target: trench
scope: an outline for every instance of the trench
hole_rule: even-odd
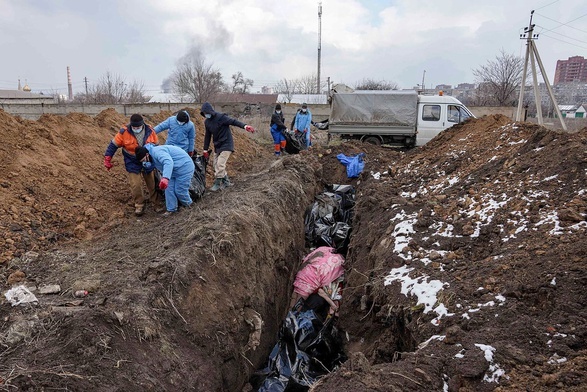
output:
[[[319,349],[310,352],[310,366],[305,368],[306,372],[299,372],[300,364],[295,360],[297,349],[292,353],[287,351],[288,340],[294,340],[290,320],[295,319],[290,301],[280,305],[280,317],[267,320],[268,314],[264,315],[264,321],[271,325],[263,333],[269,341],[269,348],[264,350],[261,361],[257,361],[257,369],[248,372],[248,381],[233,390],[238,391],[251,388],[255,391],[268,392],[282,390],[306,390],[322,377],[340,368],[351,354],[366,349],[374,364],[401,361],[403,353],[416,351],[417,343],[413,333],[412,309],[404,307],[380,306],[369,291],[370,283],[363,291],[349,290],[348,297],[343,288],[342,305],[345,310],[343,317],[335,317],[328,335],[330,344],[323,345],[319,344],[324,338],[321,330],[314,342]],[[303,256],[314,254],[314,249],[321,247],[331,247],[345,258],[345,269],[352,270],[354,261],[347,251],[353,241],[352,228],[352,218],[359,193],[353,185],[334,184],[324,177],[319,180],[323,190],[316,192],[310,203],[304,206],[298,206],[294,210],[303,213],[304,226],[303,231],[304,239],[303,246],[294,252]],[[298,260],[294,260],[298,268],[293,268],[287,282],[282,282],[280,298],[291,298],[294,294],[292,290],[296,274],[302,269]],[[344,316],[352,314],[366,314],[362,321],[371,313],[384,316],[372,317],[358,327],[352,322],[347,322]],[[321,363],[312,370],[312,356],[318,357],[325,362],[324,358],[333,360],[326,365]],[[355,336],[362,336],[360,344],[347,340],[349,334]],[[351,194],[347,189],[352,189],[352,204],[344,194]],[[328,207],[334,205],[336,212],[332,215]],[[287,230],[299,230],[299,226],[294,226]],[[381,344],[382,339],[384,335],[385,344]],[[290,351],[293,346],[289,343]],[[301,350],[303,355],[306,350]]]
[[[5,358],[2,370],[11,375],[11,384],[30,390],[52,387],[74,390],[125,391],[195,390],[208,391],[233,391],[252,390],[250,382],[254,373],[265,367],[278,339],[279,329],[289,310],[294,280],[308,251],[305,235],[305,212],[333,179],[317,157],[292,155],[277,161],[266,170],[239,179],[231,189],[202,198],[189,210],[167,219],[154,216],[139,220],[131,226],[121,225],[100,240],[48,254],[36,264],[45,281],[57,281],[70,288],[81,278],[100,279],[99,287],[81,304],[74,306],[45,303],[34,325],[34,344],[18,346],[18,355]],[[382,309],[370,292],[365,305],[373,309],[367,319],[361,320],[369,310],[360,310],[364,289],[344,288],[338,324],[342,335],[341,346],[346,356],[361,350],[375,362],[398,360],[398,353],[412,350],[416,346],[410,328],[410,312],[405,309]],[[346,270],[357,268],[359,263],[350,251],[344,265]],[[50,370],[76,363],[76,372],[61,374]],[[253,339],[259,318],[263,323],[258,342]],[[23,309],[22,318],[33,316],[34,309]],[[364,338],[365,344],[356,345],[359,336]],[[387,337],[385,345],[379,344],[383,335]],[[349,248],[353,247],[354,241],[351,233]],[[346,332],[353,338],[346,342]],[[25,359],[43,357],[40,361]]]

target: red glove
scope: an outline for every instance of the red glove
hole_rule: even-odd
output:
[[[191,158],[194,154],[194,151],[190,151],[189,153],[188,151],[188,154]]]
[[[209,159],[209,151],[204,151],[203,154],[204,159],[207,160]]]
[[[110,156],[105,156],[104,159],[104,164],[105,168],[109,171],[113,166],[112,162],[111,164],[112,157]]]
[[[167,189],[169,181],[169,179],[162,177],[159,184],[159,188],[162,190],[163,190]]]
[[[255,130],[252,126],[248,125],[245,125],[244,129],[248,132],[253,133],[255,132]]]

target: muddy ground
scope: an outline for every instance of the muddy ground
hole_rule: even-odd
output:
[[[515,124],[503,116],[482,117],[444,132],[424,147],[407,151],[336,141],[327,146],[325,135],[317,131],[313,150],[275,160],[265,118],[244,118],[260,130],[253,136],[235,128],[236,151],[229,161],[229,174],[236,185],[220,193],[208,193],[191,208],[166,219],[150,209],[143,217],[135,218],[120,152],[114,157],[115,167],[108,173],[102,166],[104,149],[125,118],[110,109],[93,118],[76,112],[64,117],[47,115],[34,122],[0,112],[0,172],[0,269],[3,275],[2,292],[19,285],[35,288],[38,304],[12,307],[3,297],[0,306],[0,390],[188,391],[250,391],[249,376],[264,365],[288,306],[294,277],[305,253],[303,213],[326,184],[347,183],[356,186],[357,201],[346,267],[347,282],[338,325],[344,336],[349,361],[314,385],[313,391],[582,391],[587,377],[586,322],[587,129],[574,133],[558,133],[529,123]],[[336,154],[367,153],[361,178],[349,180]],[[198,151],[202,145],[203,129],[200,117],[195,115]],[[60,293],[42,294],[47,285],[60,285]],[[161,113],[146,122],[156,124],[172,113]],[[254,322],[264,321],[257,345]],[[89,290],[87,298],[73,298],[75,290]]]

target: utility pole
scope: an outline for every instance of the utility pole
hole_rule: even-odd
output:
[[[317,67],[317,93],[320,94],[320,89],[321,82],[320,84],[321,64],[321,24],[322,8],[322,4],[323,3],[319,2],[318,9],[318,19],[319,23],[318,30],[318,46]]]
[[[87,77],[84,77],[85,89],[86,97],[88,94],[88,81]]]
[[[526,39],[526,52],[519,97],[516,117],[516,121],[521,121],[522,117],[523,100],[525,91],[525,85],[529,58],[531,62],[535,101],[539,125],[544,125],[542,113],[541,102],[535,62],[537,62],[539,67],[555,110],[560,120],[562,127],[566,132],[567,128],[559,108],[540,57],[534,40],[538,39],[539,34],[534,34],[533,30],[535,26],[532,21],[534,10],[532,10],[528,27],[524,27],[524,33],[520,35],[520,39]]]

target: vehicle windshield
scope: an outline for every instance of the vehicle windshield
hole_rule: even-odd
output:
[[[448,121],[450,122],[459,123],[463,122],[469,118],[473,115],[465,108],[461,106],[453,105],[448,105]]]

